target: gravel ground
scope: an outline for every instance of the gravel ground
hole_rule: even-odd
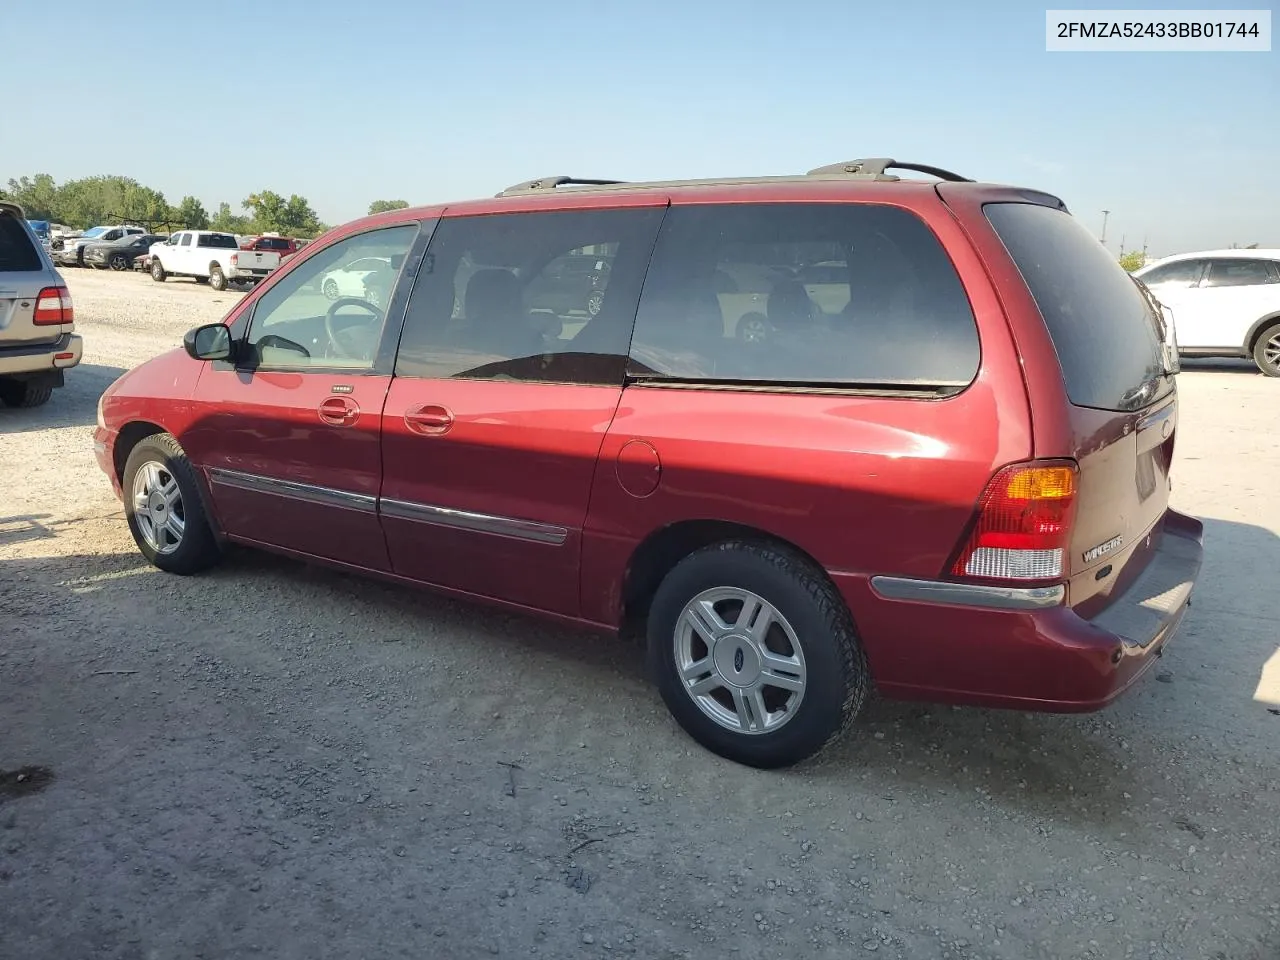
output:
[[[1202,365],[1185,373],[1174,503],[1207,521],[1208,560],[1194,607],[1159,670],[1106,713],[1074,718],[873,703],[849,739],[819,761],[784,773],[735,767],[695,747],[668,718],[634,648],[264,555],[239,552],[210,576],[175,579],[143,565],[89,445],[98,393],[121,371],[178,342],[187,327],[218,318],[237,296],[188,283],[69,270],[86,360],[45,408],[0,414],[0,781],[0,956],[42,958],[641,957],[1137,958],[1267,960],[1280,957],[1280,788],[1277,783],[1280,685],[1258,690],[1265,663],[1278,655],[1280,385],[1239,364]]]

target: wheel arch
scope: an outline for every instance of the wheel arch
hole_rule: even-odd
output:
[[[1252,325],[1246,338],[1244,346],[1247,353],[1251,355],[1263,333],[1267,328],[1276,323],[1280,323],[1280,311],[1275,311],[1270,314],[1261,318]]]
[[[149,421],[140,421],[129,422],[119,430],[112,451],[113,466],[117,480],[123,483],[124,473],[129,456],[137,445],[148,437],[167,432],[164,427]]]
[[[654,530],[633,549],[624,572],[621,595],[623,625],[645,619],[657,589],[670,570],[692,553],[707,546],[728,540],[743,540],[777,547],[795,554],[811,564],[823,577],[827,577],[825,569],[810,553],[786,538],[751,525],[712,519],[696,519],[679,521]]]

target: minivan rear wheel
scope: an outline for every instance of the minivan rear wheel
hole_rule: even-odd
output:
[[[221,551],[208,520],[192,466],[177,440],[166,432],[146,437],[134,447],[127,458],[122,485],[127,523],[140,551],[149,562],[163,571],[184,575],[198,573],[215,565],[221,557]]]
[[[783,547],[745,541],[725,541],[694,552],[669,571],[656,592],[647,621],[650,663],[663,698],[678,723],[700,744],[723,757],[754,767],[775,769],[809,758],[841,735],[857,715],[868,694],[868,666],[848,610],[828,579],[804,557]]]
[[[1265,375],[1273,377],[1280,377],[1280,323],[1276,323],[1262,332],[1255,344],[1252,357],[1259,368]]]

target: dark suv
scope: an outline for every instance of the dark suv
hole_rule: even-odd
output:
[[[142,553],[161,569],[190,575],[219,561],[224,543],[241,543],[607,631],[644,623],[655,680],[677,721],[707,748],[750,765],[781,766],[813,754],[853,720],[873,687],[890,697],[1050,711],[1092,711],[1112,701],[1151,665],[1180,622],[1201,562],[1201,524],[1167,506],[1177,420],[1176,361],[1159,308],[1053,195],[973,182],[933,167],[866,159],[787,177],[634,184],[547,178],[518,185],[491,199],[378,214],[344,226],[309,246],[216,324],[191,330],[184,347],[141,365],[107,390],[94,443]],[[534,296],[548,268],[607,251],[597,310],[573,324],[550,322]],[[383,258],[395,273],[386,297],[323,296],[316,281],[344,263]],[[766,338],[737,334],[747,315],[764,317]],[[899,179],[893,168],[932,178]]]

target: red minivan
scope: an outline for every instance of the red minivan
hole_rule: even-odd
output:
[[[655,680],[678,723],[710,750],[752,766],[784,766],[813,754],[848,726],[873,688],[888,697],[1048,711],[1090,711],[1107,705],[1149,668],[1181,621],[1202,559],[1202,524],[1168,508],[1177,417],[1176,352],[1160,309],[1053,195],[972,181],[930,166],[865,159],[788,177],[629,184],[555,177],[523,183],[487,200],[381,213],[340,227],[308,246],[216,324],[190,330],[184,345],[123,375],[102,397],[94,445],[143,554],[162,570],[191,575],[219,561],[224,543],[240,543],[608,631],[644,623]],[[608,259],[597,310],[559,313],[536,295],[546,270],[568,255]],[[326,276],[386,271],[386,296],[325,298]]]

